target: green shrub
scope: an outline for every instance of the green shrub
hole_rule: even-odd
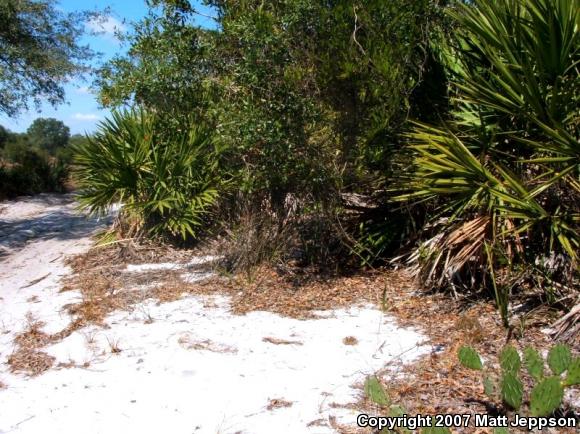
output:
[[[33,149],[26,149],[22,147],[17,147],[18,151],[11,155],[13,159],[3,162],[0,166],[0,197],[7,198],[12,198],[21,195],[31,195],[43,192],[65,192],[65,183],[68,179],[69,171],[67,164],[61,161],[48,156],[47,154],[41,151]]]
[[[169,129],[154,114],[141,110],[113,112],[111,118],[101,123],[96,133],[84,143],[74,145],[75,155],[74,159],[76,179],[80,188],[79,197],[82,206],[94,213],[103,214],[115,203],[123,203],[122,216],[136,220],[136,233],[146,232],[153,235],[164,235],[177,236],[183,239],[196,236],[201,228],[208,223],[207,214],[216,201],[223,182],[218,172],[218,162],[219,152],[208,129],[191,123],[189,128]]]

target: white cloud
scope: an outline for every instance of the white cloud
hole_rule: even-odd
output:
[[[80,121],[93,121],[101,119],[102,118],[98,115],[93,113],[76,113],[71,117],[74,119]]]
[[[74,90],[78,94],[84,95],[85,94],[91,94],[91,91],[89,87],[87,86],[82,86]]]
[[[116,39],[115,34],[118,31],[123,32],[127,30],[127,27],[121,22],[117,19],[111,16],[105,16],[92,19],[93,20],[88,21],[87,26],[93,32],[102,34],[107,37]]]

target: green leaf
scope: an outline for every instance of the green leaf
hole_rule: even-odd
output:
[[[570,350],[567,345],[562,344],[558,344],[553,346],[548,355],[547,361],[550,368],[554,374],[559,376],[567,369],[571,362],[571,354]]]
[[[533,416],[547,416],[554,412],[560,405],[563,398],[563,389],[559,377],[550,377],[545,379],[532,389],[530,401],[530,411]]]
[[[482,370],[483,366],[479,355],[476,350],[471,347],[466,346],[462,346],[458,352],[458,357],[460,362],[464,367],[475,370]]]
[[[573,359],[568,368],[568,373],[565,381],[565,385],[569,386],[576,385],[580,384],[580,356]]]
[[[505,372],[502,378],[501,383],[501,393],[503,401],[513,408],[513,409],[518,410],[521,406],[523,398],[523,385],[519,378],[515,374],[511,372]]]
[[[493,431],[494,434],[509,434],[509,429],[505,427],[496,427],[498,428],[494,428]]]
[[[512,346],[505,346],[500,355],[500,363],[503,373],[511,373],[516,375],[519,371],[521,366],[521,362],[520,357],[516,349]]]
[[[526,347],[524,351],[524,363],[529,374],[535,379],[539,381],[543,378],[544,373],[544,369],[543,360],[541,356],[538,351],[530,347]]]
[[[370,400],[379,405],[383,406],[387,406],[390,404],[390,400],[386,392],[381,384],[378,379],[374,376],[369,376],[366,381],[364,389],[367,396]]]

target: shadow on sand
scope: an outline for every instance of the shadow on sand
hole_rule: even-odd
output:
[[[0,214],[0,259],[23,248],[28,242],[48,240],[71,240],[83,238],[89,236],[98,228],[110,223],[111,218],[103,218],[99,219],[81,214],[72,207],[73,199],[71,195],[63,195],[64,197],[37,198],[39,202],[53,208],[61,205],[63,209],[35,216],[19,219],[3,219]]]

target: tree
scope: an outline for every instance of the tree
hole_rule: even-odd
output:
[[[5,126],[0,125],[0,149],[4,148],[10,136],[10,131],[4,127]]]
[[[80,44],[80,39],[84,32],[83,22],[94,14],[86,13],[76,13],[66,14],[60,11],[55,2],[44,0],[0,0],[0,111],[11,117],[28,108],[31,99],[37,108],[42,100],[46,100],[54,106],[64,102],[64,90],[62,85],[71,78],[87,70],[86,61],[92,57],[93,53],[88,47]]]
[[[52,153],[56,152],[57,149],[67,146],[70,138],[70,129],[63,122],[53,118],[37,118],[30,126],[27,131],[28,136],[31,144]]]
[[[189,113],[203,111],[204,103],[203,80],[210,75],[210,52],[213,32],[192,25],[193,8],[185,1],[160,2],[155,0],[148,0],[149,11],[146,17],[134,27],[134,33],[122,36],[129,46],[127,55],[118,55],[100,69],[95,83],[100,89],[100,100],[103,105],[117,107],[130,103],[134,103],[165,114],[171,119],[185,116],[187,124]]]

